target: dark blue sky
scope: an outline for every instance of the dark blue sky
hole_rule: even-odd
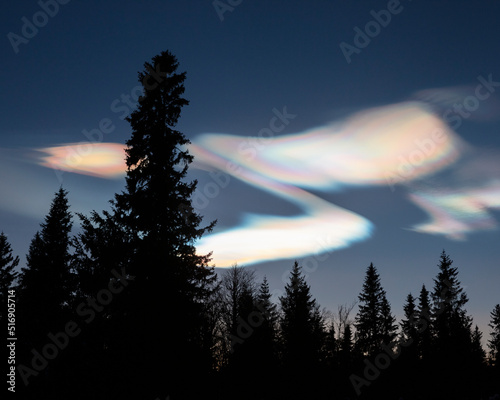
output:
[[[16,253],[23,257],[61,182],[68,191],[73,211],[103,210],[114,193],[123,189],[124,179],[104,179],[66,172],[61,175],[36,163],[37,149],[89,140],[82,131],[96,129],[103,120],[110,120],[114,129],[103,136],[105,142],[124,143],[130,135],[129,125],[121,119],[130,110],[137,81],[137,71],[156,54],[167,49],[177,56],[181,71],[187,71],[185,96],[191,104],[183,110],[178,128],[193,141],[208,133],[255,137],[262,128],[268,126],[275,108],[297,115],[277,137],[297,133],[343,120],[357,111],[418,99],[432,106],[438,117],[473,94],[481,78],[500,81],[498,2],[428,1],[375,2],[371,1],[241,1],[220,17],[211,1],[95,1],[58,3],[58,10],[44,20],[40,3],[25,0],[6,4],[0,17],[3,34],[1,43],[0,172],[0,227],[9,237]],[[397,185],[394,191],[387,185],[348,185],[335,190],[306,189],[317,196],[367,219],[374,226],[370,237],[324,255],[307,277],[320,304],[334,311],[338,304],[354,301],[361,288],[364,272],[371,261],[377,266],[395,312],[400,315],[407,292],[417,293],[423,283],[432,288],[440,252],[445,249],[459,268],[461,280],[470,298],[468,309],[484,330],[492,306],[499,302],[499,229],[482,230],[480,221],[468,221],[473,228],[462,241],[405,229],[428,221],[427,213],[407,196],[416,190],[414,185]],[[488,192],[489,224],[499,223],[500,193],[490,187],[499,180],[500,118],[498,88],[492,86],[491,96],[465,118],[455,111],[447,122],[468,146],[467,159],[427,178],[425,184],[440,192],[452,190],[455,196],[477,188],[470,184],[479,168],[490,178],[478,188]],[[207,220],[218,219],[217,233],[238,226],[244,213],[293,216],[300,212],[294,204],[232,177],[231,183],[218,194],[202,212]],[[278,259],[252,265],[260,278],[266,273],[273,289],[281,289],[294,259]],[[346,60],[340,44],[355,45],[356,30],[377,29],[369,42]],[[23,24],[34,19],[40,26],[32,38],[23,38]],[[192,169],[202,189],[212,178],[205,172]],[[374,14],[385,15],[392,9],[390,22],[376,28]],[[469,157],[475,165],[473,177],[467,177]],[[378,149],[390,147],[392,143],[380,143]]]

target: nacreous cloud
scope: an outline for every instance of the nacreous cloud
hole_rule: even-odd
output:
[[[306,190],[339,191],[353,186],[364,187],[387,185],[391,189],[396,185],[405,186],[409,200],[428,214],[430,220],[415,225],[409,229],[422,233],[443,235],[451,239],[462,240],[469,233],[497,228],[497,222],[489,210],[500,208],[500,154],[494,148],[487,151],[473,148],[462,141],[436,113],[436,105],[448,105],[458,97],[456,91],[431,90],[419,94],[428,102],[412,101],[365,110],[354,114],[342,121],[300,133],[276,136],[248,138],[225,134],[202,134],[188,148],[195,159],[192,167],[223,172],[296,205],[302,210],[302,214],[293,216],[246,215],[240,225],[228,230],[204,236],[197,244],[197,250],[203,254],[213,251],[214,263],[220,267],[227,267],[235,263],[249,264],[278,259],[295,258],[339,249],[369,238],[374,228],[371,222],[352,211],[341,208],[322,199]],[[44,155],[37,163],[53,169],[106,178],[122,177],[126,172],[124,145],[114,143],[77,143],[39,149]]]
[[[40,152],[45,153],[39,161],[40,165],[58,170],[111,179],[123,177],[126,170],[125,157],[125,147],[123,144],[111,143],[70,143],[68,144],[45,148],[37,149]]]
[[[198,168],[220,170],[296,204],[304,210],[304,215],[291,217],[253,216],[247,218],[241,226],[227,231],[205,236],[199,244],[198,250],[205,254],[212,250],[215,264],[220,267],[226,267],[236,262],[250,264],[268,260],[303,256],[338,249],[369,237],[373,227],[369,221],[354,213],[331,204],[300,188],[318,189],[331,191],[351,186],[393,185],[428,176],[455,162],[465,146],[447,126],[421,102],[408,102],[358,112],[342,122],[296,134],[264,139],[218,134],[205,134],[198,137],[190,148]]]

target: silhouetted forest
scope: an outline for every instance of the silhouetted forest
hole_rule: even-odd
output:
[[[332,312],[320,308],[298,263],[293,263],[282,296],[273,300],[267,280],[258,283],[251,269],[235,266],[217,275],[210,263],[210,254],[197,255],[194,242],[216,225],[201,226],[202,216],[196,213],[190,201],[197,183],[184,180],[192,157],[184,146],[190,142],[174,127],[187,100],[183,98],[185,73],[179,73],[176,57],[167,51],[155,56],[137,76],[145,89],[137,108],[127,119],[133,131],[127,143],[127,172],[125,189],[111,200],[110,210],[74,215],[70,210],[67,191],[60,187],[39,230],[32,239],[25,266],[21,269],[5,234],[0,234],[0,314],[3,333],[9,331],[8,298],[15,293],[16,396],[26,399],[353,399],[488,399],[500,391],[500,304],[492,305],[490,325],[482,346],[483,335],[466,310],[468,299],[449,254],[436,255],[437,264],[433,287],[422,287],[419,293],[407,294],[402,321],[396,321],[375,265],[358,266],[367,270],[355,304],[344,304]]]

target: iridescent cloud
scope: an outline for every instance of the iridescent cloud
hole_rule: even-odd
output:
[[[461,142],[442,120],[429,111],[423,103],[411,102],[382,107],[356,113],[344,122],[310,130],[302,133],[267,139],[259,138],[248,139],[232,135],[214,134],[206,134],[197,138],[191,150],[198,164],[211,166],[232,173],[231,167],[244,167],[260,175],[282,182],[308,188],[325,189],[347,185],[386,185],[389,180],[397,182],[418,178],[433,173],[443,167],[452,163],[458,158]]]
[[[250,171],[241,169],[238,176],[248,183],[253,183],[263,189],[271,192],[296,204],[304,211],[304,215],[283,217],[279,216],[264,216],[247,214],[241,226],[218,233],[204,236],[197,245],[197,250],[203,254],[214,251],[214,262],[219,267],[228,267],[235,263],[248,265],[259,262],[284,258],[298,257],[347,247],[352,243],[369,237],[373,228],[372,224],[361,216],[325,201],[318,197],[299,188],[273,181],[257,175],[253,175]]]
[[[70,143],[53,147],[37,149],[39,151],[46,154],[39,159],[40,165],[58,170],[110,179],[124,177],[126,169],[125,160],[125,148],[123,144],[111,143]]]
[[[217,266],[226,267],[236,262],[248,264],[275,259],[305,256],[318,252],[338,249],[369,237],[373,227],[368,220],[348,210],[335,206],[300,188],[328,190],[339,190],[350,185],[363,186],[395,184],[428,176],[456,161],[464,145],[450,129],[422,103],[409,102],[358,112],[342,122],[300,133],[272,138],[244,138],[236,136],[219,134],[206,134],[198,137],[190,148],[198,168],[222,170],[247,183],[274,194],[296,204],[304,210],[304,215],[288,217],[266,216],[250,216],[237,228],[205,236],[197,249],[202,252],[214,251],[214,261]]]
[[[280,216],[247,214],[239,225],[230,229],[204,236],[197,244],[198,251],[203,254],[213,251],[214,263],[220,267],[227,267],[235,263],[247,264],[286,258],[296,258],[339,249],[370,237],[375,228],[370,221],[354,212],[330,203],[307,190],[336,191],[345,190],[352,186],[361,187],[402,185],[409,193],[407,198],[429,215],[429,221],[415,225],[409,229],[422,233],[443,235],[451,239],[462,240],[470,233],[497,228],[497,222],[488,210],[500,208],[500,155],[493,151],[487,154],[464,143],[443,121],[436,113],[436,103],[444,106],[459,100],[461,93],[436,91],[420,92],[421,97],[427,97],[428,103],[415,101],[374,108],[358,112],[340,122],[294,134],[265,137],[243,137],[225,134],[203,134],[196,138],[188,150],[195,156],[193,167],[227,173],[246,183],[298,206],[303,214],[284,217]],[[49,168],[105,178],[122,177],[126,171],[124,145],[114,143],[76,143],[40,149],[44,154],[38,163]]]
[[[410,229],[419,232],[433,234],[441,234],[446,236],[451,239],[460,240],[464,240],[467,234],[477,231],[497,229],[497,222],[488,211],[488,209],[500,209],[500,180],[488,186],[472,188],[462,188],[458,190],[442,189],[435,192],[417,192],[410,194],[410,199],[428,213],[430,219],[428,222],[417,225]]]
[[[444,178],[416,185],[409,185],[410,194],[409,198],[430,216],[427,222],[415,225],[411,229],[418,232],[444,235],[451,239],[460,240],[465,240],[467,235],[476,232],[497,229],[498,223],[489,210],[500,209],[500,154],[497,150],[470,150],[465,158],[455,165],[453,171]]]

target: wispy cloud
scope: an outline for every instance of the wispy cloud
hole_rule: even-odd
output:
[[[463,240],[473,232],[496,229],[497,222],[488,210],[500,208],[500,152],[486,152],[466,144],[445,122],[436,110],[437,103],[446,108],[461,95],[460,91],[426,91],[419,94],[429,102],[411,101],[365,110],[328,125],[293,134],[251,138],[225,134],[203,134],[197,137],[189,147],[195,158],[193,167],[225,173],[298,206],[302,214],[289,216],[242,214],[241,224],[221,232],[206,235],[196,244],[200,253],[214,252],[214,263],[221,268],[236,263],[249,264],[278,259],[300,257],[343,248],[371,237],[375,227],[367,218],[323,199],[307,190],[328,192],[346,190],[352,187],[388,186],[388,197],[397,185],[408,192],[408,199],[428,214],[429,220],[407,228],[421,233],[443,235],[451,239]],[[124,145],[115,143],[72,143],[35,150],[44,155],[38,158],[38,164],[57,170],[105,178],[123,177],[126,171]],[[216,196],[223,192],[218,188]]]
[[[296,204],[304,211],[303,215],[286,217],[255,215],[246,218],[241,225],[227,231],[206,236],[200,243],[199,250],[203,252],[214,251],[214,263],[219,266],[228,266],[235,262],[249,264],[267,260],[305,256],[320,251],[332,251],[370,237],[373,226],[367,219],[353,212],[331,204],[303,189],[313,189],[326,191],[346,189],[351,186],[369,186],[392,185],[424,178],[452,164],[459,158],[461,149],[466,146],[424,103],[407,102],[358,112],[343,121],[292,135],[285,135],[262,142],[250,149],[243,144],[252,143],[251,139],[231,135],[207,134],[198,137],[190,149],[199,168],[221,170],[245,182]],[[323,239],[328,238],[327,245]]]
[[[51,147],[36,149],[39,152],[44,154],[38,160],[39,164],[59,171],[63,171],[111,179],[124,177],[126,171],[125,158],[125,145],[116,143],[92,143],[70,143]]]

